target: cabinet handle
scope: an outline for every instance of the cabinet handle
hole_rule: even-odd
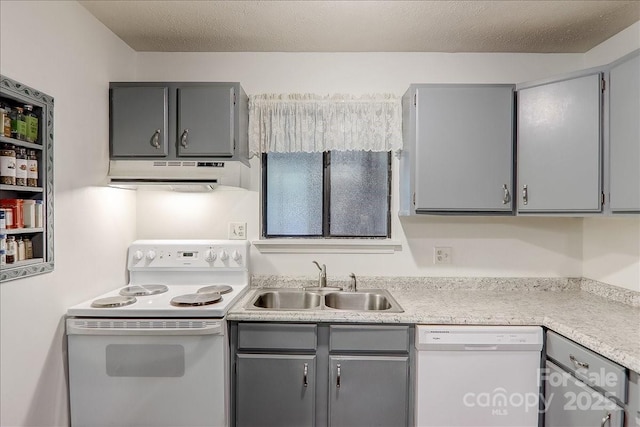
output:
[[[157,129],[154,133],[151,139],[151,144],[154,148],[159,149],[160,147],[159,139],[161,131],[160,129]]]
[[[606,423],[610,423],[608,424],[611,425],[611,413],[607,413],[607,415],[603,418],[601,423],[601,427],[604,427]]]
[[[524,185],[523,187],[522,194],[523,200],[523,204],[526,205],[528,204],[528,189],[527,185]]]
[[[337,374],[336,387],[339,388],[340,388],[341,384],[341,365],[339,364],[337,364]]]
[[[576,368],[580,368],[589,369],[589,364],[586,362],[584,362],[577,360],[575,356],[571,354],[569,356],[570,359],[573,363]]]
[[[303,378],[303,385],[304,387],[308,387],[308,363],[304,363]]]
[[[182,147],[187,148],[188,146],[188,142],[187,140],[189,129],[185,129],[182,134],[180,144],[181,142]]]
[[[506,184],[504,184],[503,187],[503,191],[504,191],[502,203],[504,204],[508,204],[511,200],[510,192],[509,191]]]

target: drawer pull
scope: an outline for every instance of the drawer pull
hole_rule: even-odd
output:
[[[506,184],[504,184],[503,187],[503,197],[502,204],[507,204],[511,201],[511,197],[508,189]]]
[[[160,144],[159,140],[161,131],[160,129],[157,129],[152,136],[150,143],[152,147],[158,149],[160,148]]]
[[[605,425],[605,424],[609,423],[610,426],[611,424],[611,413],[607,413],[607,415],[603,418],[601,423],[601,427],[604,427]]]
[[[576,359],[574,355],[570,354],[569,357],[572,362],[573,362],[576,369],[582,368],[587,369],[589,369],[589,365],[587,362],[583,362]]]
[[[304,387],[308,387],[308,363],[304,363],[303,378],[303,385]]]
[[[337,364],[337,373],[336,388],[340,388],[341,384],[341,365],[339,364]]]

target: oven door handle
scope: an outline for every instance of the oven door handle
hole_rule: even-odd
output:
[[[140,322],[147,324],[141,327],[138,322],[129,320],[125,321],[114,320],[114,321],[78,319],[67,319],[67,335],[99,335],[122,336],[187,336],[220,335],[224,335],[223,322],[201,321],[186,322],[186,326],[181,320],[182,325],[175,325],[175,322],[158,320],[153,322],[151,327],[145,327],[149,322]]]

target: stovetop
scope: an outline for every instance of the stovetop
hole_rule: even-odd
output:
[[[146,240],[134,242],[128,249],[127,266],[129,273],[129,282],[110,291],[69,308],[66,315],[79,317],[160,318],[196,317],[222,318],[233,303],[239,299],[249,286],[249,270],[248,266],[249,244],[245,241],[203,240]],[[117,301],[118,299],[135,298],[135,302],[122,306],[102,306],[95,304],[106,298]],[[121,291],[146,286],[154,291],[147,295],[122,295]],[[210,290],[212,286],[224,286],[230,292],[193,297],[199,292]],[[192,300],[197,304],[207,304],[191,306],[183,304]],[[166,286],[166,292],[153,293],[160,290]]]

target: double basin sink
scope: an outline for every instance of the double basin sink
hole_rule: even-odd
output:
[[[289,288],[285,289],[264,289],[257,291],[255,295],[245,307],[252,310],[302,310],[306,311],[321,310],[369,311],[392,313],[399,313],[404,311],[387,290],[379,289],[370,289],[353,292],[340,291],[339,288],[312,288],[294,289]]]

